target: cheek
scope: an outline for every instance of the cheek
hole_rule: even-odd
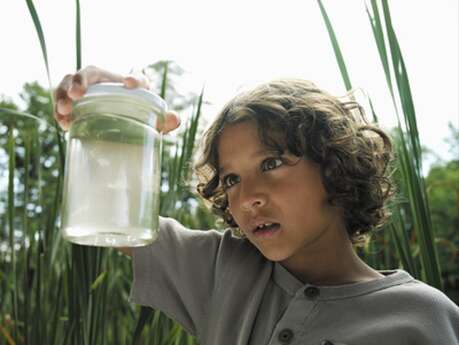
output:
[[[270,192],[270,196],[273,203],[278,206],[282,207],[286,214],[295,215],[295,218],[303,219],[305,217],[310,217],[315,214],[322,213],[327,199],[325,191],[320,180],[314,179],[309,180],[302,175],[298,174],[298,176],[291,176],[288,178],[282,180],[272,181]]]
[[[235,203],[234,193],[229,193],[227,192],[228,210],[234,218],[235,215],[235,211],[237,211],[237,206]]]
[[[228,203],[228,207],[230,207],[234,204],[234,200],[233,193],[232,194],[230,189],[230,191],[226,190],[228,191],[225,191],[226,199]]]
[[[266,191],[269,196],[273,201],[279,200],[290,200],[295,201],[298,197],[300,187],[297,180],[293,179],[288,176],[282,177],[280,173],[279,176],[272,176],[267,182],[266,187],[267,185]]]

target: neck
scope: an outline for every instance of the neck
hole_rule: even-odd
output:
[[[369,266],[358,256],[346,234],[341,241],[334,241],[341,244],[332,248],[328,247],[326,248],[322,245],[318,245],[314,248],[305,248],[303,255],[299,255],[287,259],[280,262],[286,269],[298,279],[304,283],[316,285],[342,285],[373,280],[385,277]],[[322,241],[321,244],[330,243],[330,241]]]

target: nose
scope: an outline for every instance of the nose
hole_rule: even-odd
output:
[[[246,184],[241,186],[240,193],[240,206],[241,210],[246,212],[250,212],[258,208],[258,209],[264,207],[267,203],[267,195],[263,191],[256,188],[255,184],[248,185]]]

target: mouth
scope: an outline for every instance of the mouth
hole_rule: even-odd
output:
[[[280,231],[280,224],[278,223],[267,223],[256,227],[252,232],[256,237],[270,237],[276,234]]]

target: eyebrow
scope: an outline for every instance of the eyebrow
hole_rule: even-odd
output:
[[[267,155],[271,154],[275,154],[279,155],[282,153],[277,150],[271,149],[266,149],[264,148],[254,153],[250,158],[253,159],[258,157]],[[223,166],[220,166],[219,169],[219,175],[217,176],[221,177],[224,173],[226,170],[227,169]]]

